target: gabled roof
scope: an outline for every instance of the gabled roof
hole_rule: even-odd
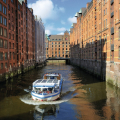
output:
[[[22,6],[22,2],[24,2],[24,0],[18,0]]]

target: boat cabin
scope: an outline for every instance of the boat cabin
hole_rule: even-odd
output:
[[[52,73],[50,74],[46,73],[48,74],[45,74],[43,79],[51,79],[60,80],[61,79],[61,75],[59,74]]]

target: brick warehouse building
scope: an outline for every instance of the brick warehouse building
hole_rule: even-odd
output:
[[[35,58],[35,22],[34,18],[33,11],[32,9],[27,7],[27,0],[1,0],[0,3],[0,73],[1,75],[4,73],[19,69],[21,66],[22,65],[26,66],[30,66],[34,64]]]
[[[64,58],[68,57],[69,58],[70,57],[69,53],[70,45],[70,36],[68,31],[66,31],[65,30],[64,35],[51,35],[47,36],[46,34],[45,42],[46,46],[45,44],[46,48],[46,58],[51,58],[56,57],[57,58],[61,57]]]
[[[110,83],[119,87],[120,87],[120,36],[120,0],[93,0],[89,3],[87,3],[86,8],[81,8],[80,11],[75,14],[75,16],[77,19],[77,23],[73,23],[71,28],[70,31],[70,46],[71,63],[79,66],[84,69],[85,69],[90,72],[104,80],[105,80]]]

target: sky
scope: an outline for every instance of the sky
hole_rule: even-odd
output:
[[[60,35],[65,34],[63,33],[67,30],[68,32],[71,27],[72,23],[76,23],[77,22],[76,17],[74,17],[77,11],[78,13],[80,9],[80,8],[85,7],[86,7],[86,3],[91,2],[91,0],[27,0],[28,4],[29,9],[30,8],[33,8],[33,14],[38,16],[38,18],[41,18],[44,24],[45,28],[45,33],[48,35]]]

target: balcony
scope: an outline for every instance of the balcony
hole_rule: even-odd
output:
[[[114,12],[111,13],[111,19],[114,15]]]
[[[111,35],[115,34],[114,33],[114,27],[112,27],[111,30]]]
[[[111,6],[114,2],[114,0],[111,0]]]
[[[111,51],[114,51],[114,44],[111,44]]]

